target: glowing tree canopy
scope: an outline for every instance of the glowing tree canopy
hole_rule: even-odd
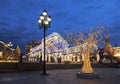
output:
[[[81,71],[83,73],[87,73],[87,74],[95,72],[94,71],[91,66],[90,59],[90,54],[94,52],[97,52],[98,46],[97,48],[97,43],[101,41],[102,39],[102,33],[101,35],[102,31],[102,27],[103,26],[99,27],[96,29],[95,29],[91,31],[87,33],[89,34],[85,34],[81,32],[77,33],[71,33],[73,32],[67,33],[68,40],[72,42],[78,46],[79,46],[82,54],[82,57],[84,57],[84,60],[83,65]]]

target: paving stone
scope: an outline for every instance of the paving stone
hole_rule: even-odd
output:
[[[81,69],[72,69],[56,70],[47,70],[47,74],[48,73],[50,74],[47,76],[41,76],[40,73],[42,72],[38,71],[28,72],[23,72],[7,73],[0,73],[0,84],[120,84],[120,68],[95,68],[94,71],[100,75],[100,77],[96,79],[87,79],[77,78],[76,75],[80,70]]]

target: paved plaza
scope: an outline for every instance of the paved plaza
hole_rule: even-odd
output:
[[[7,73],[0,73],[0,84],[120,84],[120,68],[95,68],[94,70],[95,72],[100,74],[100,78],[92,79],[86,79],[78,78],[76,77],[76,73],[80,71],[80,69],[73,69],[57,70],[50,70],[46,71],[50,74],[47,76],[42,76],[40,75],[40,71],[24,72]]]

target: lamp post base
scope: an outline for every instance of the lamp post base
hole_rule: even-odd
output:
[[[89,79],[99,78],[99,74],[97,73],[82,73],[78,72],[77,75],[78,78]]]
[[[48,76],[50,74],[48,73],[42,73],[39,75],[44,76]]]

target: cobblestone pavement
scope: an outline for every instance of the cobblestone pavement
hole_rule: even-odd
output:
[[[40,75],[40,71],[27,72],[23,72],[7,73],[0,73],[0,84],[120,84],[120,68],[96,68],[93,70],[97,73],[99,73],[100,77],[101,78],[91,79],[87,79],[77,78],[76,75],[78,71],[79,73],[80,69],[73,69],[57,70],[50,70],[46,71],[50,74],[47,76],[42,76]]]

